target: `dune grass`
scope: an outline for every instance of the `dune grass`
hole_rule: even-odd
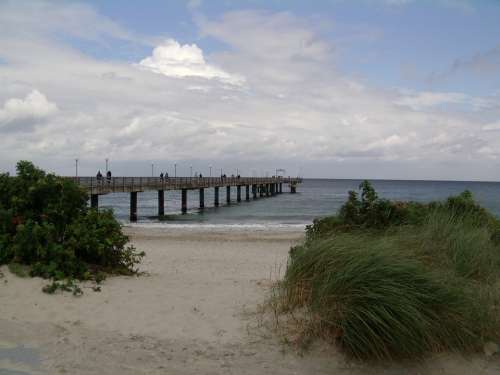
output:
[[[418,222],[410,224],[398,218],[398,225],[390,223],[383,228],[366,228],[361,224],[347,230],[341,217],[330,221],[338,225],[338,230],[329,229],[323,234],[317,231],[300,246],[292,248],[285,276],[277,291],[281,312],[305,311],[305,328],[312,337],[320,337],[336,342],[345,352],[358,359],[383,359],[420,358],[429,353],[447,351],[469,352],[480,349],[485,342],[500,340],[499,301],[500,247],[497,241],[496,219],[476,206],[467,205],[466,209],[437,204],[422,207]],[[370,220],[377,222],[372,214]]]

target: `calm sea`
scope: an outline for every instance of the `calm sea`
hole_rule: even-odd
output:
[[[298,189],[297,194],[290,194],[287,186],[283,186],[283,194],[270,198],[261,198],[247,202],[236,203],[236,188],[232,189],[231,196],[233,203],[227,207],[225,203],[225,189],[220,189],[220,201],[222,206],[215,208],[213,204],[213,189],[205,189],[205,210],[198,210],[199,198],[198,191],[189,191],[188,196],[188,213],[183,215],[180,211],[180,191],[165,191],[165,218],[160,222],[157,217],[157,195],[155,191],[140,193],[138,203],[138,225],[203,228],[223,227],[244,227],[260,229],[273,228],[298,228],[312,222],[314,218],[334,214],[345,201],[349,190],[357,190],[361,180],[305,179]],[[372,182],[380,197],[398,200],[412,200],[422,202],[443,199],[451,195],[459,193],[467,189],[473,192],[476,200],[500,217],[500,182],[411,181],[374,180]],[[100,207],[112,208],[120,221],[127,223],[129,212],[129,194],[110,194],[100,197]],[[244,188],[241,194],[244,200]]]

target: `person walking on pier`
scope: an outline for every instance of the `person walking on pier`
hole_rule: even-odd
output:
[[[102,175],[100,170],[99,169],[96,175],[96,178],[98,182],[101,182],[102,178]]]
[[[111,171],[108,170],[106,174],[106,176],[108,184],[111,182],[111,178],[112,176]]]
[[[162,171],[160,174],[160,180],[163,181],[164,179],[164,175]]]

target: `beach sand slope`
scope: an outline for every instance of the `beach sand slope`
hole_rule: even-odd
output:
[[[268,295],[270,285],[284,272],[289,247],[303,237],[301,232],[280,231],[228,232],[133,228],[126,229],[136,247],[147,252],[141,269],[147,273],[138,277],[112,277],[105,281],[100,292],[94,292],[87,285],[81,298],[68,294],[47,295],[40,291],[47,281],[36,278],[23,279],[10,274],[6,267],[0,268],[4,275],[0,282],[0,374],[377,374],[500,374],[500,363],[497,357],[487,358],[481,356],[465,359],[455,355],[441,355],[422,364],[363,365],[349,362],[333,348],[319,343],[304,355],[298,354],[292,347],[282,344],[277,336],[263,326],[259,307]]]

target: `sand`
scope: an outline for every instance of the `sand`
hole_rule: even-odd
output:
[[[85,284],[83,297],[74,297],[69,294],[46,295],[40,290],[47,282],[38,278],[20,278],[9,273],[5,266],[0,269],[4,276],[0,280],[0,374],[283,374],[500,374],[500,360],[496,357],[475,356],[466,360],[457,355],[442,355],[421,363],[363,365],[348,361],[332,347],[318,342],[304,355],[285,343],[265,324],[266,318],[259,307],[268,296],[271,283],[283,273],[289,248],[302,238],[302,233],[293,231],[227,232],[135,228],[125,228],[136,248],[147,252],[140,269],[148,273],[138,277],[112,277],[104,281],[101,292],[94,292]]]

